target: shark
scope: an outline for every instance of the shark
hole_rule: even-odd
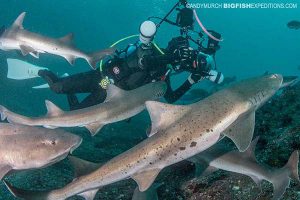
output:
[[[143,192],[140,192],[138,187],[135,188],[132,198],[132,200],[158,200],[158,198],[157,189],[163,184],[155,183],[150,187],[150,188]]]
[[[34,191],[25,191],[19,188],[15,188],[7,182],[6,183],[13,195],[26,199],[38,200],[63,200],[75,195],[83,196],[86,199],[93,199],[98,190],[102,187],[125,179],[132,178],[137,184],[141,193],[149,189],[162,169],[198,154],[217,143],[222,137],[228,137],[233,141],[240,151],[246,151],[252,140],[255,122],[255,111],[271,98],[281,86],[283,79],[281,75],[277,74],[272,74],[261,77],[256,77],[244,80],[217,92],[203,100],[193,104],[187,105],[174,105],[153,101],[147,101],[146,106],[152,121],[151,130],[148,134],[148,138],[121,154],[113,158],[103,165],[96,169],[93,164],[89,173],[87,172],[88,166],[85,161],[84,173],[65,186],[56,190],[40,192]],[[78,159],[72,166],[83,166]]]
[[[73,34],[71,33],[61,38],[55,39],[48,37],[35,33],[28,31],[23,27],[23,23],[26,13],[27,12],[22,12],[14,22],[12,26],[6,29],[2,26],[0,33],[0,49],[5,51],[14,50],[20,50],[23,56],[25,56],[29,54],[38,59],[40,53],[47,53],[64,57],[71,65],[74,65],[75,60],[78,58],[82,58],[86,60],[93,69],[95,69],[97,62],[101,60],[105,57],[114,53],[115,49],[111,48],[105,49],[101,51],[89,54],[86,53],[76,48],[73,41]]]
[[[230,151],[226,148],[222,147],[219,145],[212,146],[212,147],[189,159],[189,161],[195,163],[196,167],[196,175],[199,176],[201,171],[202,170],[198,170],[204,166],[209,166],[203,174],[208,174],[219,169],[242,174],[246,175],[252,178],[255,183],[260,187],[262,180],[266,180],[272,183],[274,187],[273,200],[277,200],[281,198],[286,190],[290,183],[290,179],[294,179],[299,183],[298,168],[299,156],[298,151],[294,151],[291,155],[288,162],[283,168],[279,169],[272,169],[261,166],[257,161],[255,155],[255,148],[259,138],[258,136],[251,144],[248,149],[244,152],[240,152],[236,150]]]
[[[15,171],[42,168],[53,164],[60,161],[65,158],[77,148],[81,144],[82,140],[79,136],[72,134],[61,129],[52,130],[40,127],[33,127],[21,125],[14,125],[7,123],[0,123],[0,180],[9,173]]]
[[[145,109],[145,102],[151,100],[155,100],[163,96],[167,88],[166,83],[162,81],[150,83],[136,89],[128,91],[123,90],[111,84],[107,87],[107,96],[105,102],[94,106],[72,111],[64,111],[47,99],[45,103],[48,111],[46,116],[33,118],[26,117],[15,113],[0,105],[0,112],[3,120],[6,119],[10,122],[16,124],[20,124],[32,126],[42,126],[47,128],[68,127],[85,127],[90,131],[93,136],[100,131],[101,128],[106,124],[116,122],[127,119],[139,113]]]

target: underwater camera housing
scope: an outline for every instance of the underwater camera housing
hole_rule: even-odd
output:
[[[194,21],[193,16],[193,10],[189,8],[183,7],[185,8],[180,9],[178,8],[176,9],[178,12],[176,20],[177,27],[178,26],[182,28],[189,29],[193,30],[194,26],[193,28]]]
[[[172,38],[172,40],[168,42],[167,50],[171,52],[173,52],[177,49],[180,49],[182,47],[190,46],[189,41],[187,38],[180,36],[178,37],[176,37]]]

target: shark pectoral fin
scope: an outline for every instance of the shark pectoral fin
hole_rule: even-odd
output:
[[[78,194],[78,195],[82,197],[86,200],[93,200],[95,197],[99,189],[95,189],[93,190],[89,190],[85,192]]]
[[[93,137],[94,135],[95,137],[96,133],[98,133],[105,124],[103,124],[100,122],[94,122],[96,123],[92,123],[85,126],[89,131]]]
[[[148,135],[149,137],[157,133],[158,131],[166,128],[175,122],[179,119],[190,110],[190,106],[183,106],[173,105],[152,101],[147,101],[146,103],[146,107],[150,115],[151,120],[152,124],[151,127],[151,131]]]
[[[5,175],[11,170],[13,169],[9,166],[7,165],[1,165],[0,163],[0,180],[2,180]]]
[[[4,180],[5,181],[3,181],[8,190],[10,191],[13,196],[19,199],[33,199],[44,200],[49,199],[48,196],[48,192],[50,191],[39,192],[41,191],[31,191],[22,189],[15,187],[8,182]]]
[[[76,56],[75,58],[75,56],[67,55],[68,56],[63,56],[69,63],[70,65],[74,65],[75,63]]]
[[[20,49],[23,56],[25,56],[33,52],[35,52],[35,50],[31,47],[23,45],[20,45]]]
[[[36,52],[30,52],[29,54],[34,57],[38,59],[39,57],[39,52],[35,51]]]
[[[251,143],[250,145],[244,153],[244,156],[253,160],[256,161],[255,152],[256,145],[259,139],[259,137],[256,137]]]
[[[100,167],[100,164],[94,163],[84,160],[81,159],[73,156],[68,156],[69,160],[74,168],[75,173],[75,177],[77,177],[81,176],[86,175],[96,170]]]
[[[12,26],[13,28],[24,29],[23,24],[24,19],[26,14],[26,12],[23,12],[23,14],[22,12],[14,22]]]
[[[249,175],[250,178],[254,181],[261,191],[262,191],[261,185],[262,181],[263,180],[255,176],[251,176]]]
[[[142,192],[146,191],[152,184],[161,170],[162,169],[152,169],[150,170],[144,171],[140,173],[133,175],[131,178],[135,180],[139,187],[139,190]]]
[[[67,35],[58,39],[59,41],[66,44],[74,46],[73,45],[73,41],[74,35],[75,34],[71,33]]]
[[[47,116],[58,116],[63,114],[65,112],[57,106],[55,104],[48,100],[45,100],[45,104],[47,109]]]
[[[111,101],[115,99],[119,99],[124,97],[126,92],[127,91],[123,90],[112,84],[109,84],[107,88],[107,96],[105,100],[105,102],[107,102]]]
[[[255,113],[256,112],[252,111],[241,117],[241,119],[237,119],[237,121],[231,126],[226,129],[223,133],[223,134],[231,139],[235,144],[240,152],[242,152],[246,151],[252,140],[254,131],[255,121]]]

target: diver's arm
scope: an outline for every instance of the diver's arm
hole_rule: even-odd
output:
[[[180,64],[184,64],[190,60],[193,59],[194,53],[194,51],[190,48],[187,46],[183,46],[176,49],[173,51],[167,51],[165,50],[163,55],[149,55],[145,56],[139,61],[142,67],[143,66],[147,66],[147,69],[151,70],[155,70],[157,67],[158,66],[162,66],[170,64],[173,66],[176,66]]]
[[[170,64],[173,64],[174,60],[174,55],[170,54],[166,54],[162,55],[149,55],[145,56],[140,60],[140,64],[143,66],[147,66],[147,69],[151,70],[155,70],[157,67],[158,66],[162,66]]]
[[[90,71],[76,74],[66,77],[62,77],[62,78],[56,76],[53,72],[46,70],[40,70],[38,74],[48,83],[52,91],[56,92],[54,93],[64,94],[85,93],[89,93],[94,91],[95,90],[99,89],[99,83],[101,79],[101,75],[98,69],[97,71],[94,70]]]
[[[169,103],[173,103],[177,101],[179,99],[191,88],[193,84],[191,83],[189,79],[184,82],[180,87],[175,90],[172,89],[170,81],[170,77],[168,76],[166,80],[167,86],[167,90],[165,96],[164,96],[167,102]]]
[[[224,79],[224,75],[220,72],[214,71],[216,70],[211,70],[208,76],[203,76],[198,74],[194,74],[192,73],[188,78],[180,87],[173,91],[171,85],[170,80],[170,76],[166,77],[167,89],[165,96],[164,96],[167,102],[169,103],[173,103],[177,101],[179,99],[195,84],[200,82],[205,79],[207,79],[214,83],[219,84],[221,84],[222,83]]]

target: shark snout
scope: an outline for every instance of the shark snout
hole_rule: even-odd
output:
[[[277,89],[282,85],[283,81],[283,76],[280,74],[271,74],[267,76],[268,82],[271,86],[276,88]]]
[[[80,146],[82,142],[82,138],[78,136],[77,137],[74,142],[74,145],[70,148],[69,152],[70,152],[71,155],[75,149],[76,150],[79,146]]]

